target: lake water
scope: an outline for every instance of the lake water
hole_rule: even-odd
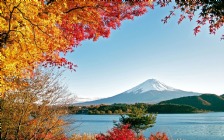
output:
[[[189,114],[158,114],[157,117],[156,123],[153,127],[148,129],[144,132],[144,136],[149,137],[151,133],[164,132],[168,135],[171,140],[224,140],[224,112],[220,113],[211,113]],[[73,133],[78,133],[80,134],[85,133],[89,133],[93,134],[98,133],[104,133],[113,127],[113,120],[118,121],[120,116],[118,115],[70,115],[66,116],[72,120],[76,120],[76,122],[71,124],[69,127],[75,129],[67,133],[67,135],[71,135]]]

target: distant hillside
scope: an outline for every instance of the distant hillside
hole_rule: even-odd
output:
[[[148,110],[149,113],[194,113],[203,112],[203,111],[191,106],[187,105],[170,104],[169,104],[157,104],[153,105],[149,105]]]
[[[221,98],[224,98],[224,94],[219,96],[223,97]]]
[[[200,93],[183,91],[178,89],[173,88],[162,83],[157,80],[153,79],[150,79],[140,84],[135,87],[120,94],[110,97],[88,102],[78,103],[76,105],[84,106],[89,105],[111,104],[118,103],[132,104],[139,103],[148,103],[152,104],[159,103],[159,102],[172,99],[177,98],[189,96],[197,96],[201,95]]]
[[[172,104],[187,105],[198,108],[198,109],[214,111],[224,111],[224,99],[222,97],[212,94],[203,94],[199,96],[197,96],[183,97],[175,99],[168,100],[166,101],[160,102],[160,104]]]

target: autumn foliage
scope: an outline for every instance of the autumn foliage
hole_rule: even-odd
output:
[[[155,134],[151,134],[149,140],[169,140],[168,137],[165,133],[158,132]]]
[[[136,137],[134,132],[130,129],[128,128],[131,126],[127,125],[123,125],[119,127],[115,127],[111,129],[113,130],[108,131],[106,135],[102,134],[97,135],[96,138],[98,140],[144,140],[143,136]]]
[[[217,30],[219,30],[222,26],[223,28],[224,20],[224,11],[223,13],[224,7],[224,1],[222,0],[174,0],[176,1],[168,0],[157,0],[156,3],[162,7],[166,7],[173,2],[174,4],[173,8],[170,12],[170,14],[165,17],[162,21],[165,23],[173,16],[174,16],[177,10],[181,11],[181,13],[179,17],[178,24],[180,24],[184,19],[188,19],[191,21],[196,15],[196,26],[194,29],[194,33],[195,35],[200,32],[202,26],[206,25],[207,24],[209,29],[209,33],[211,34],[215,34]],[[220,38],[223,39],[224,39],[224,35]]]
[[[108,134],[100,134],[96,135],[96,140],[146,140],[147,138],[146,139],[143,135],[137,136],[135,134],[130,128],[130,125],[120,125],[122,126],[112,128],[112,130],[110,130],[106,133]],[[164,133],[157,132],[154,136],[154,134],[151,134],[149,138],[147,139],[151,140],[169,140],[167,135]]]
[[[67,106],[66,105],[69,101],[69,97],[65,97],[70,94],[68,94],[65,87],[61,83],[60,77],[60,73],[56,74],[45,70],[45,72],[39,71],[35,71],[35,76],[31,79],[16,79],[17,83],[18,83],[16,89],[12,90],[6,92],[5,97],[1,104],[2,112],[0,116],[1,120],[1,139],[14,140],[18,139],[21,140],[27,139],[28,140],[37,140],[41,139],[52,140],[65,140],[66,138],[64,132],[64,126],[69,123],[64,120],[60,118],[67,114],[66,107],[61,110],[59,105]]]
[[[109,37],[111,29],[116,29],[121,25],[121,21],[128,19],[132,19],[136,16],[140,16],[146,12],[146,8],[149,7],[153,8],[151,1],[141,1],[137,2],[116,0],[114,1],[70,0],[12,0],[1,0],[0,3],[0,76],[0,93],[2,94],[7,90],[12,87],[12,81],[7,81],[7,78],[12,76],[17,77],[32,76],[34,70],[38,65],[49,66],[67,67],[67,68],[75,70],[76,65],[68,61],[65,57],[66,53],[74,51],[75,47],[79,46],[82,41],[87,39],[91,39],[95,41],[100,37]]]

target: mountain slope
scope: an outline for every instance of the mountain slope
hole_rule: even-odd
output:
[[[224,99],[222,97],[212,94],[203,94],[199,96],[184,97],[170,100],[161,102],[160,104],[174,104],[185,105],[189,105],[197,108],[200,109],[214,111],[224,111]]]
[[[111,97],[82,103],[78,103],[77,105],[89,105],[104,104],[123,103],[131,104],[138,103],[152,103],[150,104],[158,103],[162,101],[168,100],[181,97],[190,96],[199,96],[200,94],[201,93],[192,92],[188,92],[176,89],[168,86],[154,79],[150,79],[146,81],[133,88],[122,93]]]
[[[223,94],[219,96],[223,97],[221,98],[224,98],[224,94]]]

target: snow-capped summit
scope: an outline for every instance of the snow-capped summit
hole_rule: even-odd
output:
[[[150,79],[146,81],[131,89],[125,92],[128,93],[141,93],[154,90],[159,91],[175,91],[178,89],[175,89],[166,85],[159,81],[155,79]]]
[[[101,99],[93,101],[81,103],[78,104],[81,105],[93,105],[106,104],[123,103],[127,104],[144,103],[148,103],[153,104],[158,103],[162,101],[178,98],[182,97],[193,96],[198,96],[202,94],[200,93],[194,92],[190,92],[177,89],[170,87],[157,80],[153,79],[150,79],[146,81],[131,89],[124,92],[111,97]]]

